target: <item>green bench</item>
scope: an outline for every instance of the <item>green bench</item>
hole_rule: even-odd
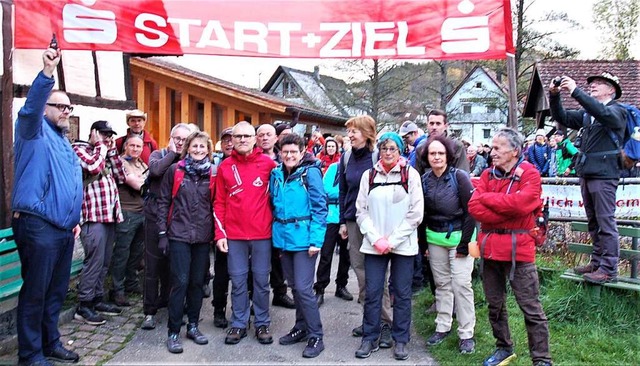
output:
[[[618,282],[605,284],[602,286],[606,287],[640,292],[640,280],[638,277],[638,263],[640,260],[640,250],[638,250],[638,242],[640,238],[640,227],[622,226],[618,226],[619,237],[630,237],[632,241],[631,249],[620,249],[620,259],[627,260],[630,266],[629,275],[625,276],[621,272],[618,277]],[[592,251],[592,245],[577,243],[568,243],[568,251],[575,253],[577,258],[580,255],[590,255]],[[568,269],[561,277],[563,279],[580,282],[584,282],[583,277],[574,273],[572,269]],[[572,231],[583,232],[588,232],[587,223],[581,222],[571,222]]]
[[[21,276],[21,264],[15,241],[13,239],[13,232],[12,228],[0,229],[0,303],[17,296],[23,283]],[[72,262],[70,273],[71,277],[75,277],[81,272],[83,265],[83,259],[77,259]]]

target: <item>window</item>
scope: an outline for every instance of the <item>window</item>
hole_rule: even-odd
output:
[[[487,109],[487,113],[492,114],[494,114],[496,110],[496,106],[491,105],[486,107]]]
[[[491,137],[491,129],[483,129],[483,138],[486,139],[490,139]]]
[[[471,105],[469,104],[465,104],[467,105],[463,105],[463,113],[466,114],[470,114],[471,112]]]

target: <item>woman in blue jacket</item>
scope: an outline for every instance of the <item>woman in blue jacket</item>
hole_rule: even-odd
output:
[[[272,201],[274,218],[272,230],[273,246],[282,251],[281,259],[283,271],[288,283],[292,288],[296,309],[296,323],[289,333],[279,339],[279,344],[288,345],[308,340],[302,355],[307,358],[317,357],[324,349],[322,324],[313,288],[316,261],[324,240],[326,227],[327,209],[326,199],[319,162],[311,154],[305,154],[304,141],[297,135],[291,134],[284,137],[280,142],[280,155],[282,163],[271,172],[269,187]]]

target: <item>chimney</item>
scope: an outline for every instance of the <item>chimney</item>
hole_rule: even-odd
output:
[[[314,66],[313,78],[317,81],[321,80],[320,79],[320,75],[319,73],[320,69],[318,65]]]

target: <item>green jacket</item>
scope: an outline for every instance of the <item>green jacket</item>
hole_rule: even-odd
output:
[[[566,138],[557,145],[556,152],[556,176],[563,176],[567,168],[572,167],[570,175],[575,175],[575,171],[573,170],[572,159],[574,155],[579,151],[568,138]]]

